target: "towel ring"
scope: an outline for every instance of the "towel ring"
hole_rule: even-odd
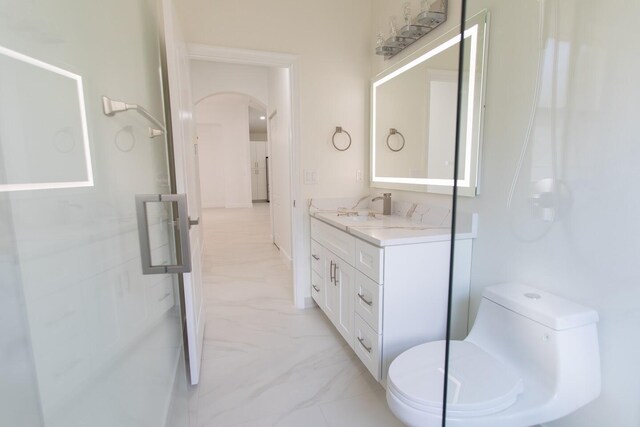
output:
[[[394,152],[398,152],[401,151],[404,147],[405,143],[405,139],[402,133],[398,131],[394,128],[389,128],[389,133],[386,139],[386,143],[389,149]],[[396,134],[400,136],[402,139],[402,145],[397,149],[392,148],[389,142],[389,138],[393,135],[397,135]]]
[[[345,151],[350,148],[352,141],[350,134],[340,126],[337,126],[335,131],[332,137],[332,143],[335,148],[339,151]],[[335,141],[335,135],[339,133],[346,133],[349,139],[349,141],[348,145],[344,148],[338,148]]]

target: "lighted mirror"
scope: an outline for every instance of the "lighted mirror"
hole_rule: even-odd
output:
[[[0,46],[0,95],[5,102],[0,110],[0,121],[3,125],[0,134],[0,192],[83,187],[93,186],[93,178],[82,82],[81,76],[18,52]]]
[[[453,185],[460,42],[459,29],[456,28],[430,43],[410,57],[388,69],[375,78],[372,84],[371,185],[374,187],[451,194]],[[483,105],[483,90],[488,22],[488,13],[484,10],[467,21],[464,37],[464,61],[462,93],[459,163],[457,178],[459,195],[473,196],[477,194]]]

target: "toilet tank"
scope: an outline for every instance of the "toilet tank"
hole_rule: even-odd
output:
[[[573,401],[587,402],[598,396],[600,391],[600,363],[597,331],[598,313],[594,310],[550,293],[520,284],[511,283],[490,286],[485,289],[474,325],[466,340],[472,342],[503,362],[510,365],[522,374],[524,380],[535,383],[559,398],[565,396]]]

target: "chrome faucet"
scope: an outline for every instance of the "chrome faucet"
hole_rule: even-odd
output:
[[[391,215],[391,193],[383,193],[383,196],[379,196],[372,199],[372,201],[383,200],[383,215]]]

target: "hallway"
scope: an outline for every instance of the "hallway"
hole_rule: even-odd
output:
[[[293,307],[291,273],[271,242],[269,204],[256,204],[253,209],[203,209],[206,251],[203,275],[207,315],[201,380],[199,386],[193,389],[190,403],[192,427],[332,426],[359,427],[392,427],[401,425],[388,410],[383,389],[373,378],[319,309],[298,310]]]

